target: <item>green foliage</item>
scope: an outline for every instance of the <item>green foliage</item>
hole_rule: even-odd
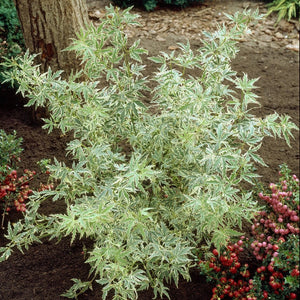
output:
[[[155,296],[168,294],[165,282],[178,281],[179,276],[189,280],[189,269],[195,262],[194,250],[202,243],[209,245],[213,243],[219,248],[233,235],[239,234],[236,230],[245,220],[249,221],[256,210],[256,202],[251,200],[251,192],[241,191],[241,183],[246,181],[252,183],[257,176],[253,171],[253,162],[264,163],[257,152],[265,136],[284,137],[288,143],[292,130],[298,128],[285,117],[274,114],[261,119],[254,116],[249,111],[258,103],[253,90],[255,81],[245,75],[240,79],[231,68],[230,61],[237,54],[236,42],[242,36],[251,20],[260,18],[257,12],[253,15],[248,11],[230,16],[230,28],[221,27],[214,34],[206,33],[203,47],[193,53],[189,43],[180,44],[180,52],[163,53],[150,59],[158,64],[157,71],[149,78],[145,78],[143,61],[148,51],[139,47],[139,40],[130,45],[123,29],[129,25],[137,25],[136,16],[129,13],[129,9],[121,11],[110,6],[107,10],[106,16],[98,27],[91,26],[86,30],[82,30],[68,50],[75,51],[82,60],[82,71],[71,75],[66,81],[61,78],[61,71],[41,74],[38,67],[34,65],[34,57],[26,53],[20,61],[12,60],[4,65],[12,70],[6,72],[7,82],[18,83],[20,92],[29,98],[28,106],[47,106],[50,115],[43,126],[51,132],[55,127],[74,136],[65,149],[73,159],[72,167],[56,160],[48,167],[52,179],[58,183],[56,189],[33,193],[24,220],[8,227],[7,237],[10,242],[0,250],[2,260],[8,258],[14,246],[21,249],[43,238],[59,239],[70,235],[72,240],[85,237],[94,241],[93,247],[87,250],[87,261],[90,265],[93,278],[87,282],[74,280],[75,284],[65,295],[71,297],[89,288],[94,280],[103,286],[104,299],[109,291],[114,290],[114,299],[136,299],[138,291],[152,286]],[[49,198],[53,201],[66,201],[66,211],[48,216],[39,212],[40,205]],[[151,112],[144,103],[145,97],[151,97]],[[235,84],[237,93],[228,88],[228,80]],[[199,78],[188,74],[191,69],[198,70]],[[149,84],[150,80],[156,85],[152,93]]]
[[[0,181],[2,180],[4,175],[8,172],[7,170],[7,166],[10,166],[10,168],[14,168],[15,167],[15,163],[17,160],[22,150],[21,148],[22,138],[17,138],[16,135],[16,131],[11,134],[7,134],[4,130],[0,129]]]
[[[0,63],[1,61],[1,57],[4,56],[9,58],[14,57],[19,54],[23,51],[25,47],[22,33],[16,9],[14,5],[13,0],[1,0],[0,13]],[[0,83],[4,79],[1,73],[5,70],[0,65]]]
[[[269,10],[269,14],[273,12],[277,12],[278,14],[278,23],[281,19],[285,18],[289,20],[298,16],[300,22],[300,4],[299,0],[274,0],[274,1],[268,4]]]
[[[157,6],[161,5],[165,5],[179,7],[181,8],[186,7],[195,3],[198,3],[204,1],[202,0],[112,0],[113,3],[118,6],[122,8],[129,8],[127,7],[135,6],[142,7],[148,11],[150,11],[154,10]]]

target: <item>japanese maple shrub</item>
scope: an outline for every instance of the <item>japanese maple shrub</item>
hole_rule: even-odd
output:
[[[19,82],[19,91],[29,98],[28,106],[47,106],[51,116],[45,120],[44,128],[50,131],[55,127],[74,136],[65,150],[74,158],[72,167],[56,160],[48,166],[52,179],[57,181],[57,189],[33,193],[23,222],[19,222],[10,227],[7,236],[10,242],[0,249],[2,260],[8,257],[13,247],[28,247],[32,242],[46,237],[50,239],[71,236],[72,241],[86,237],[94,241],[93,247],[87,250],[87,262],[91,267],[91,279],[83,283],[79,278],[64,296],[73,297],[91,287],[94,280],[103,286],[103,299],[112,289],[115,299],[137,299],[137,292],[152,286],[155,296],[169,295],[165,283],[173,280],[177,284],[180,276],[189,280],[189,268],[195,264],[194,250],[202,243],[213,244],[219,249],[233,235],[240,235],[235,229],[241,227],[244,220],[250,220],[256,209],[256,201],[251,201],[251,192],[245,192],[240,189],[241,182],[252,182],[257,175],[253,172],[253,162],[265,163],[257,153],[265,136],[284,137],[288,143],[292,130],[297,128],[287,117],[275,114],[260,118],[251,115],[249,106],[259,105],[253,90],[256,79],[248,79],[246,74],[240,79],[229,64],[238,51],[236,45],[238,39],[242,37],[250,21],[261,17],[246,11],[229,17],[231,24],[229,28],[221,27],[213,34],[207,33],[202,47],[195,52],[191,50],[189,43],[179,45],[181,51],[161,54],[150,59],[159,66],[151,78],[145,78],[143,60],[148,52],[135,41],[130,46],[124,30],[128,25],[137,25],[136,17],[127,10],[122,11],[109,6],[106,17],[98,27],[91,26],[81,32],[68,50],[75,51],[82,60],[82,71],[71,75],[66,81],[61,78],[61,71],[41,74],[38,67],[34,65],[34,57],[27,53],[20,61],[7,61],[6,66],[13,69],[5,74],[8,81]],[[61,199],[66,203],[66,212],[49,215],[40,214],[40,204],[50,198],[54,201]],[[236,86],[237,93],[228,88],[228,80]],[[191,69],[199,70],[198,77],[188,74]],[[146,96],[150,98],[152,109],[144,104]],[[156,83],[151,95],[150,81]]]
[[[263,192],[259,193],[258,197],[265,202],[263,209],[257,213],[253,221],[251,234],[248,238],[242,237],[236,242],[232,242],[222,248],[220,252],[216,249],[212,250],[212,255],[206,260],[200,260],[200,266],[201,272],[207,276],[208,280],[215,283],[212,299],[251,299],[255,300],[270,299],[296,299],[300,292],[299,271],[299,214],[300,210],[299,201],[299,180],[296,175],[292,175],[286,165],[282,165],[280,173],[281,177],[278,185],[271,183],[269,192]],[[250,270],[248,262],[258,266],[254,269]],[[248,252],[248,256],[242,255],[244,252]],[[252,259],[247,261],[245,257]]]

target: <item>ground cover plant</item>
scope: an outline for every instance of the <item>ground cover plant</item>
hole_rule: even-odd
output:
[[[19,161],[19,157],[22,150],[21,145],[22,139],[16,137],[16,133],[8,134],[3,130],[1,128],[0,133],[0,199],[1,227],[3,227],[5,215],[10,211],[11,207],[10,194],[16,192],[16,187],[15,182],[17,179],[17,173],[15,169],[17,161]],[[23,210],[24,204],[18,201],[18,203],[16,203],[16,207]],[[18,196],[14,198],[17,200]]]
[[[257,213],[253,221],[251,236],[247,237],[243,236],[236,242],[231,242],[219,252],[214,248],[209,259],[200,261],[200,268],[203,274],[207,275],[208,280],[215,283],[212,299],[254,299],[296,299],[299,294],[299,213],[300,209],[299,202],[299,180],[296,175],[292,175],[287,166],[283,165],[280,173],[281,177],[278,184],[271,183],[269,192],[259,193],[258,197],[266,203],[262,210]],[[245,251],[252,253],[256,260],[257,268],[250,267],[243,257]]]
[[[103,297],[112,289],[115,294],[114,299],[136,299],[137,291],[152,286],[156,295],[168,294],[163,280],[177,282],[180,275],[189,279],[189,268],[195,264],[195,251],[201,242],[214,243],[219,249],[231,236],[240,234],[235,230],[245,220],[249,220],[256,209],[251,193],[241,190],[241,183],[245,181],[252,182],[256,175],[253,170],[253,162],[264,163],[257,153],[261,142],[265,136],[284,136],[288,143],[291,130],[297,128],[286,117],[274,114],[262,119],[251,115],[249,105],[257,104],[253,91],[255,80],[249,80],[245,74],[243,78],[238,78],[230,66],[230,62],[237,52],[236,41],[244,32],[248,23],[253,17],[249,12],[231,17],[232,22],[230,30],[222,27],[215,34],[208,34],[203,47],[196,53],[192,52],[188,43],[180,45],[181,53],[164,53],[151,60],[158,63],[158,68],[152,79],[157,84],[151,97],[155,112],[149,110],[142,100],[149,96],[148,79],[143,77],[142,58],[146,51],[139,48],[138,41],[129,47],[123,29],[126,24],[136,24],[135,18],[127,10],[123,12],[109,7],[106,18],[98,28],[92,27],[80,33],[70,50],[76,50],[84,63],[83,72],[72,75],[67,81],[60,79],[60,72],[40,74],[38,67],[33,65],[33,57],[27,54],[18,62],[6,63],[7,67],[16,66],[7,77],[20,83],[19,90],[29,98],[29,105],[47,105],[50,115],[44,127],[48,129],[59,128],[63,134],[69,132],[75,135],[67,148],[74,161],[72,167],[58,161],[48,166],[52,178],[57,184],[56,190],[34,193],[28,205],[24,220],[10,227],[7,237],[10,241],[6,247],[1,247],[2,259],[7,258],[14,246],[25,247],[46,237],[59,239],[70,235],[73,239],[87,237],[94,241],[94,246],[86,251],[87,261],[91,266],[91,281],[83,282],[74,278],[75,284],[65,295],[72,297],[90,287],[94,279],[103,286]],[[66,202],[66,213],[44,215],[39,212],[39,206],[48,199]],[[230,90],[224,80],[232,81],[241,95]],[[199,68],[199,77],[189,76],[188,69]]]
[[[17,211],[23,212],[26,211],[26,202],[33,191],[30,187],[30,182],[36,175],[36,171],[25,169],[22,175],[18,176],[17,168],[20,161],[20,155],[22,151],[21,145],[22,141],[22,138],[17,138],[16,133],[8,134],[2,129],[0,131],[0,210],[1,216],[0,220],[1,228],[3,228],[6,215],[8,215],[13,207]],[[46,185],[41,184],[40,190],[52,188],[52,184]],[[46,162],[45,161],[40,163],[45,166]]]

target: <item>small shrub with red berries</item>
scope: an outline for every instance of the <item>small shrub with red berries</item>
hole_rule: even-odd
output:
[[[299,180],[296,175],[292,175],[287,166],[283,165],[280,172],[280,180],[279,184],[270,183],[270,193],[259,193],[259,198],[266,203],[264,210],[260,211],[255,215],[253,223],[251,227],[251,235],[247,237],[242,236],[238,241],[230,243],[219,251],[215,249],[209,254],[207,260],[201,260],[199,264],[202,274],[206,275],[209,281],[215,283],[215,287],[212,289],[213,294],[211,299],[246,299],[250,300],[271,299],[297,299],[299,291]]]
[[[37,172],[25,169],[22,175],[18,176],[16,169],[16,164],[21,161],[19,156],[22,151],[21,146],[22,138],[17,138],[15,131],[11,134],[6,134],[4,130],[0,130],[0,200],[1,228],[3,228],[5,217],[13,208],[17,211],[23,212],[26,211],[26,202],[32,192],[29,183],[35,176]],[[41,189],[50,189],[53,185],[41,185]]]

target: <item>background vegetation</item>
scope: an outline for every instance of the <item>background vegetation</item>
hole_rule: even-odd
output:
[[[22,32],[16,9],[12,0],[1,0],[0,13],[0,64],[2,60],[3,62],[3,57],[8,57],[6,58],[14,57],[21,53],[25,48],[25,46]],[[2,65],[0,65],[0,83],[4,80],[2,73],[4,70]]]

